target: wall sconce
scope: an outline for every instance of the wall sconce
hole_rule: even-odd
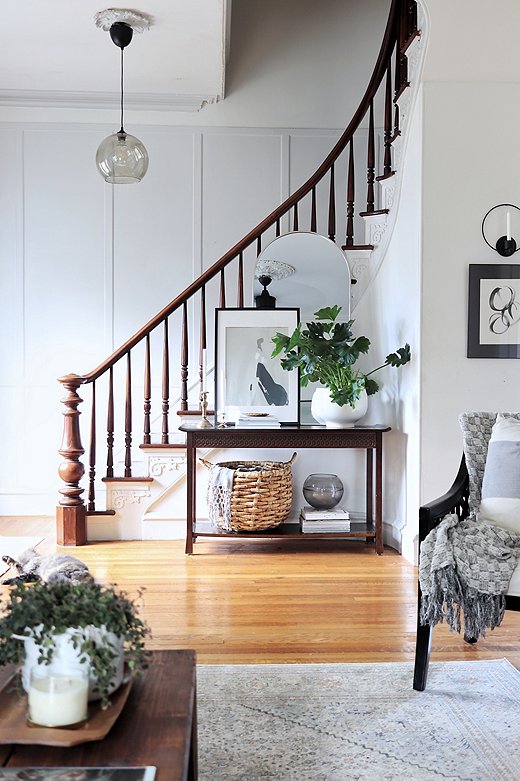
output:
[[[491,208],[486,214],[482,222],[482,235],[487,245],[492,249],[502,256],[506,257],[510,256],[520,249],[512,235],[511,222],[512,215],[520,212],[520,208],[512,204],[504,203]],[[488,234],[498,236],[494,245],[487,238],[485,233],[486,223]],[[505,234],[502,233],[505,226]]]
[[[143,143],[136,137],[126,133],[123,123],[124,106],[123,77],[123,57],[125,47],[129,45],[132,39],[134,30],[140,32],[149,28],[151,17],[129,9],[108,9],[95,14],[96,25],[102,29],[109,32],[113,43],[121,49],[120,70],[120,116],[121,126],[118,132],[104,139],[99,146],[96,155],[96,163],[99,171],[107,183],[120,184],[139,182],[146,174],[149,160],[147,151]]]

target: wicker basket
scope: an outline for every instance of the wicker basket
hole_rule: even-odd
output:
[[[291,466],[296,456],[295,452],[288,462],[264,461],[234,461],[217,463],[216,466],[234,470],[231,498],[231,510],[229,524],[224,523],[222,516],[218,514],[218,527],[238,532],[255,532],[274,528],[278,526],[289,516],[292,500],[292,479]],[[215,466],[210,462],[201,458],[201,462],[208,468]],[[240,471],[251,469],[255,471]]]

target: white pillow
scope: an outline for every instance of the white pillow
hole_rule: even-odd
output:
[[[511,417],[505,417],[499,414],[494,425],[489,443],[482,486],[482,493],[479,511],[479,518],[516,533],[520,533],[520,421]]]

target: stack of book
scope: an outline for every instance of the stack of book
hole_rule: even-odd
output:
[[[266,413],[257,413],[239,412],[235,418],[235,427],[248,428],[267,428],[280,427],[280,421],[273,415]]]
[[[332,509],[318,509],[308,506],[302,508],[300,515],[300,523],[302,533],[317,533],[350,532],[350,513],[340,506]]]

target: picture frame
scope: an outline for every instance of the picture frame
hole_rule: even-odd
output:
[[[469,264],[468,306],[468,329],[467,358],[520,358],[520,264]]]
[[[290,336],[299,322],[300,312],[298,308],[259,309],[255,308],[217,308],[215,314],[215,414],[216,424],[222,422],[233,422],[239,414],[247,412],[263,415],[270,414],[283,424],[299,424],[300,387],[298,370],[286,371],[281,367],[281,357],[272,358],[271,354],[274,349],[272,339],[278,331]]]

